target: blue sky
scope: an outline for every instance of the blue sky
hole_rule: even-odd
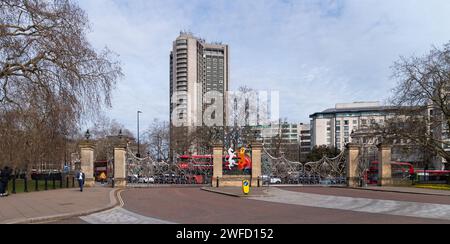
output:
[[[87,35],[94,47],[100,49],[106,46],[118,54],[126,76],[119,83],[113,95],[113,107],[105,113],[134,132],[136,125],[136,111],[141,109],[141,128],[145,128],[154,118],[169,120],[169,55],[173,41],[181,30],[188,30],[208,41],[219,41],[230,45],[230,82],[232,90],[244,85],[257,89],[279,90],[281,99],[280,116],[294,122],[309,122],[309,114],[331,107],[336,103],[359,101],[384,101],[396,83],[391,77],[391,66],[400,56],[423,55],[434,45],[440,46],[450,40],[450,1],[446,0],[289,0],[87,0],[79,0],[79,4],[88,14],[91,24],[91,32]]]

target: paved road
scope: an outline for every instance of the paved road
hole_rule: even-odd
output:
[[[377,213],[359,212],[346,210],[305,206],[275,202],[261,201],[265,198],[256,200],[239,198],[221,195],[203,191],[198,188],[154,188],[150,189],[129,189],[121,194],[125,203],[124,208],[137,214],[157,219],[175,223],[190,224],[211,224],[215,223],[220,224],[235,223],[233,224],[282,223],[407,223],[411,224],[420,223],[450,223],[450,220],[445,220],[399,216]]]
[[[337,196],[341,196],[361,198],[377,199],[388,200],[403,201],[425,203],[448,204],[450,205],[450,196],[442,196],[428,195],[405,193],[387,192],[367,190],[361,189],[355,189],[336,187],[290,187],[277,187],[284,190],[297,192],[317,194],[326,195]]]
[[[284,188],[271,188],[269,197],[239,198],[203,191],[198,188],[164,188],[128,189],[121,193],[124,203],[123,208],[118,207],[107,211],[78,218],[73,218],[56,222],[60,224],[83,224],[87,223],[96,224],[102,223],[143,224],[168,224],[172,223],[191,224],[216,224],[301,223],[403,223],[411,224],[422,223],[450,223],[450,199],[445,196],[429,196],[413,194],[365,191],[352,189],[313,187],[288,187]]]

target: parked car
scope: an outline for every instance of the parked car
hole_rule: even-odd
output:
[[[140,183],[144,183],[146,184],[151,183],[155,183],[155,179],[152,177],[140,177],[137,182]]]
[[[272,177],[271,179],[270,177],[270,183],[273,184],[281,184],[282,183],[281,179],[276,177]]]

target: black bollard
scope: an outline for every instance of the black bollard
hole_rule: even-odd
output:
[[[63,178],[62,174],[59,178],[59,182],[60,182],[59,188],[62,189],[63,187]]]
[[[28,192],[28,180],[26,175],[24,178],[24,192]]]
[[[12,194],[16,194],[16,175],[14,175],[12,181]]]
[[[257,182],[257,186],[260,187],[260,177],[258,177]]]
[[[75,188],[75,177],[72,177],[72,188]]]
[[[66,188],[69,188],[69,176],[67,176],[66,179]]]
[[[216,177],[216,187],[219,187],[219,177]]]
[[[52,175],[52,185],[53,189],[56,189],[55,181],[55,177],[56,176]]]
[[[45,191],[49,190],[48,189],[48,176],[45,176]]]
[[[38,183],[38,179],[36,175],[35,178],[36,176],[35,181],[35,191],[39,191]]]

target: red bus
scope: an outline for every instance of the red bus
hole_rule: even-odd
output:
[[[398,178],[402,179],[410,176],[414,174],[416,172],[415,171],[412,164],[411,163],[403,162],[391,162],[391,170],[392,178]],[[372,161],[369,166],[369,168],[366,172],[365,177],[365,181],[369,184],[377,184],[378,182],[378,166],[379,162],[377,161]]]
[[[212,175],[213,167],[213,155],[179,155],[179,161],[178,166],[182,169],[187,170],[191,176],[195,178],[195,182],[200,183],[198,182],[203,182],[203,178],[208,170]],[[223,169],[225,174],[227,170],[229,174],[233,171],[239,171],[238,167],[234,167],[230,168],[229,165],[229,155],[222,155]],[[236,155],[233,159],[236,163],[240,159]],[[250,165],[246,168],[251,170],[251,159],[250,162]]]
[[[180,162],[179,165],[181,168],[187,168],[189,163],[193,164],[195,168],[204,169],[212,168],[213,166],[213,155],[182,155],[178,158]],[[229,166],[229,155],[224,155],[223,157],[222,155],[223,166],[224,168]],[[240,159],[236,155],[233,159],[237,162]],[[250,166],[250,170],[251,168],[251,163]]]
[[[446,183],[450,174],[450,170],[428,170],[420,169],[422,170],[417,169],[416,172],[419,180],[432,182],[437,183]]]

